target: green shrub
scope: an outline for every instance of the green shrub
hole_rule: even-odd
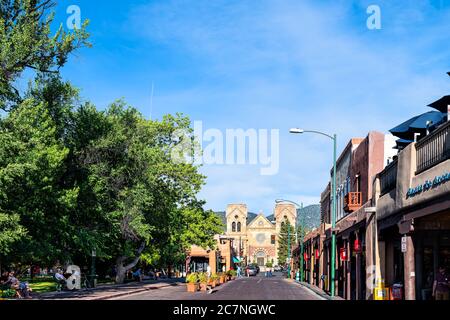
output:
[[[229,276],[232,276],[233,277],[237,276],[237,272],[234,270],[229,270],[229,272],[228,270],[226,274]]]
[[[219,280],[220,276],[218,274],[214,274],[211,276],[211,280],[215,281],[218,280]]]
[[[199,282],[202,283],[207,283],[208,279],[207,274],[203,272],[204,273],[199,273],[198,278]]]
[[[187,274],[186,281],[188,283],[197,283],[199,279],[199,277],[198,273],[192,273],[188,275]]]
[[[16,294],[16,290],[12,289],[9,289],[2,291],[2,293],[1,297],[6,299],[10,298],[14,298]]]

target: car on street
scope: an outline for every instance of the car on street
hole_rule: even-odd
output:
[[[274,269],[275,272],[282,272],[283,271],[283,267],[281,266],[275,266]]]
[[[259,273],[258,272],[255,266],[251,265],[249,266],[247,266],[246,270],[246,274],[249,276],[255,276]]]

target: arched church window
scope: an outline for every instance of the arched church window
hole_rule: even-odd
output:
[[[233,222],[232,225],[232,232],[236,232],[236,222]]]
[[[241,232],[241,222],[238,222],[237,225],[237,232]]]

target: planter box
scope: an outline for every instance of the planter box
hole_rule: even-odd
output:
[[[199,285],[195,283],[187,283],[187,292],[197,292],[199,288]]]

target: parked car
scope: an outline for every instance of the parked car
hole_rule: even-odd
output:
[[[282,272],[283,271],[283,267],[281,266],[275,266],[274,269],[275,272]]]
[[[246,270],[246,274],[249,276],[255,276],[259,273],[258,272],[255,266],[251,265],[247,266]]]

